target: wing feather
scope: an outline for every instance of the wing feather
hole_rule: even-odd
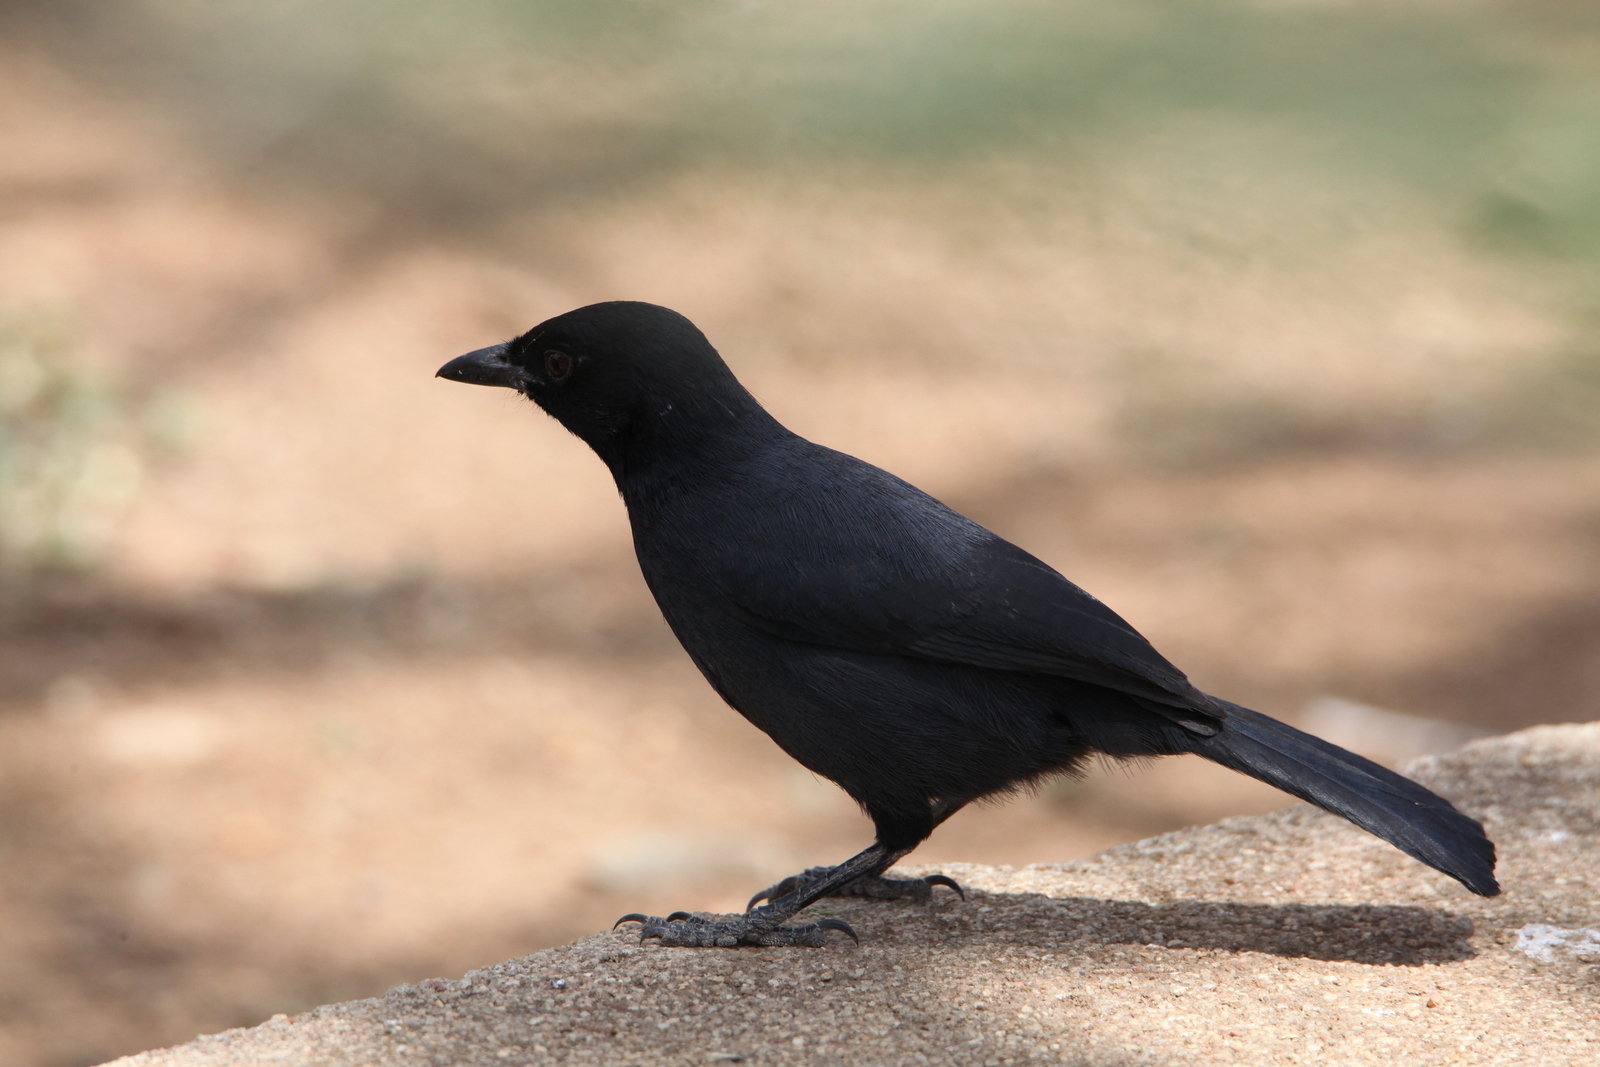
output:
[[[926,569],[911,574],[891,565],[863,566],[858,559],[838,566],[809,567],[803,581],[791,573],[786,580],[764,587],[739,582],[739,607],[747,622],[773,635],[805,643],[998,670],[1053,675],[1101,685],[1140,698],[1140,703],[1200,733],[1215,733],[1214,720],[1226,714],[1117,613],[1041,561],[987,531],[946,566],[925,567],[932,555],[918,556]]]

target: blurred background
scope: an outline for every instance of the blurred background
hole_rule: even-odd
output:
[[[862,848],[866,820],[718,702],[674,644],[637,576],[621,507],[599,461],[517,396],[434,381],[440,363],[582,303],[622,297],[668,304],[700,324],[747,383],[795,430],[888,467],[1035,552],[1110,603],[1204,686],[1392,762],[1484,733],[1597,716],[1600,673],[1600,8],[1580,0],[808,0],[463,0],[447,5],[391,0],[2,0],[0,36],[0,1064],[68,1067],[516,956],[603,927],[623,911],[734,907],[773,878]],[[1022,864],[1070,859],[1125,840],[1287,802],[1279,793],[1194,762],[1110,769],[953,820],[914,858]]]

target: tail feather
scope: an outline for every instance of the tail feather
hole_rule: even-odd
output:
[[[1456,810],[1449,802],[1410,780],[1371,761],[1259,713],[1219,700],[1227,709],[1224,728],[1212,737],[1191,737],[1190,749],[1203,757],[1267,783],[1347,819],[1431,867],[1454,878],[1476,894],[1492,897],[1501,891],[1494,876],[1495,848],[1478,822]]]

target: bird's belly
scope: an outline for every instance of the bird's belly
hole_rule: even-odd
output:
[[[723,698],[803,765],[836,782],[862,803],[889,797],[966,800],[1003,790],[1052,771],[1069,769],[1086,752],[1082,740],[1058,712],[1064,695],[1059,680],[898,657],[873,655],[794,643],[747,630],[735,641],[723,633],[714,647],[696,648],[692,638],[683,643]]]

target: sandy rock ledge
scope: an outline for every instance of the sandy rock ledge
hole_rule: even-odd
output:
[[[439,979],[114,1061],[122,1067],[193,1067],[236,1064],[437,1065],[777,1063],[790,1064],[1210,1064],[1344,1063],[1594,1065],[1600,1055],[1600,724],[1535,728],[1413,763],[1407,771],[1483,820],[1500,847],[1503,896],[1483,901],[1344,822],[1304,806],[1148,839],[1077,862],[1014,869],[960,865],[942,868],[970,888],[966,903],[944,893],[928,908],[851,902],[813,909],[851,921],[864,939],[819,950],[754,949],[687,951],[640,945],[626,928],[474,972],[457,981]]]

